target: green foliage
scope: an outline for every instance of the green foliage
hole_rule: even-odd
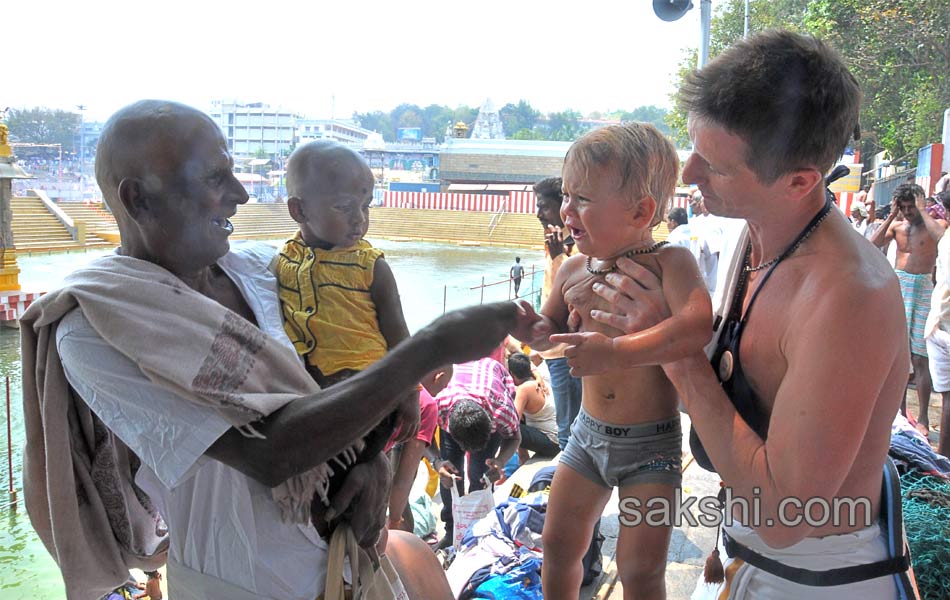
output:
[[[435,138],[440,143],[444,140],[446,129],[459,121],[464,122],[471,127],[478,113],[478,109],[465,106],[461,106],[453,109],[446,106],[431,104],[424,109],[414,104],[401,104],[387,113],[380,111],[375,111],[367,113],[354,113],[353,118],[364,128],[379,132],[387,142],[396,142],[397,129],[405,127],[418,127],[422,129],[422,136]]]
[[[387,142],[395,142],[398,127],[421,127],[423,136],[435,138],[439,144],[444,140],[446,130],[461,121],[471,128],[478,116],[478,109],[463,105],[453,109],[446,106],[433,104],[423,108],[413,104],[402,104],[388,112],[376,111],[365,113],[354,113],[353,117],[362,127],[379,132]],[[573,141],[589,128],[580,112],[571,109],[543,114],[523,98],[516,104],[508,103],[498,112],[508,139]],[[609,113],[593,112],[586,118],[596,120],[634,120],[652,123],[665,133],[670,135],[671,129],[665,120],[667,113],[666,109],[654,106],[643,106],[630,111],[619,110]]]
[[[499,114],[506,134],[514,138],[514,134],[519,133],[524,130],[532,131],[535,128],[541,115],[540,111],[533,108],[527,101],[522,99],[516,104],[509,103],[499,110]],[[518,139],[537,139],[528,137],[519,137]]]
[[[78,151],[78,139],[81,120],[79,114],[61,110],[54,110],[37,107],[30,109],[11,109],[7,116],[7,123],[12,139],[19,142],[43,144],[62,144],[63,151],[69,152]]]
[[[621,111],[619,115],[619,120],[623,122],[638,121],[652,124],[663,134],[670,136],[672,132],[670,125],[665,121],[668,113],[667,109],[651,105],[639,107],[631,111]]]
[[[547,118],[547,139],[559,141],[573,141],[584,132],[579,122],[581,115],[579,112],[569,109],[564,111],[548,113]]]
[[[950,104],[950,45],[946,41],[950,23],[950,4],[945,0],[751,0],[750,5],[750,33],[776,27],[813,34],[823,39],[839,51],[862,87],[862,139],[858,145],[864,156],[886,149],[892,158],[901,156],[940,139],[943,112]],[[711,25],[710,58],[714,57],[742,36],[744,15],[744,0],[728,0],[714,4],[716,10]],[[665,117],[675,141],[683,144],[686,116],[678,106]],[[693,50],[684,55],[675,78],[676,88],[695,66],[697,52]]]

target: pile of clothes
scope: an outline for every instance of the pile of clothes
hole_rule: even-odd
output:
[[[541,569],[543,557],[542,536],[549,493],[554,467],[544,467],[534,476],[526,493],[515,485],[508,500],[500,502],[487,516],[473,524],[466,533],[446,574],[455,597],[461,600],[484,599],[542,600]],[[585,584],[600,574],[601,560],[600,548],[603,537],[595,530],[591,545],[584,558]]]
[[[899,414],[893,423],[889,454],[896,464],[901,475],[902,505],[906,535],[911,554],[913,570],[921,600],[944,600],[950,597],[950,530],[950,459],[934,452],[929,443],[908,420]]]

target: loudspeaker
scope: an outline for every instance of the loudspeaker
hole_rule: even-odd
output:
[[[685,15],[687,11],[694,7],[690,0],[653,0],[653,8],[655,13],[661,20],[668,21],[674,21]]]

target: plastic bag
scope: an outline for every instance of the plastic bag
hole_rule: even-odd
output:
[[[466,532],[472,524],[489,514],[494,508],[495,503],[492,493],[488,488],[471,492],[464,496],[460,496],[455,485],[451,485],[452,499],[452,513],[454,524],[452,543],[455,548],[460,548],[460,543]]]

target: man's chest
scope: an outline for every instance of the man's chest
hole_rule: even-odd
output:
[[[794,329],[794,317],[788,309],[788,303],[781,300],[782,296],[779,290],[763,290],[762,294],[756,299],[752,308],[745,314],[745,322],[741,331],[738,358],[743,374],[764,408],[770,412],[775,397],[788,370],[788,358],[785,350],[787,337]],[[820,341],[816,340],[816,349],[820,347]]]
[[[899,249],[903,252],[923,256],[931,255],[936,256],[936,244],[932,239],[924,227],[920,225],[913,225],[905,222],[902,226],[898,227],[895,237]]]
[[[254,313],[239,289],[234,283],[222,270],[218,269],[213,283],[213,287],[211,297],[218,302],[247,320],[252,323],[257,323]]]

